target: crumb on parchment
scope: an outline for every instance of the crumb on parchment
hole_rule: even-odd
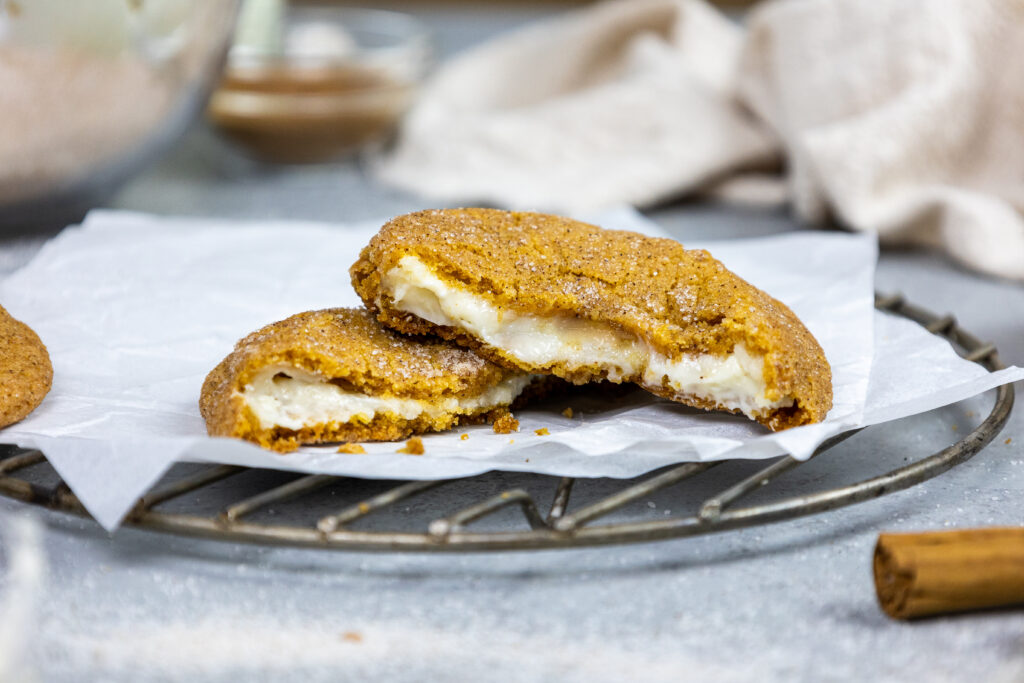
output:
[[[346,631],[341,634],[341,639],[346,642],[350,642],[355,643],[362,642],[363,636],[357,631]]]
[[[347,443],[340,446],[337,450],[338,453],[349,454],[365,454],[366,452],[365,448],[361,445],[357,443]]]
[[[545,436],[550,435],[548,428],[541,428],[535,430],[535,434],[539,436]]]
[[[507,410],[499,410],[496,415],[492,427],[494,433],[499,434],[507,434],[519,431],[519,421],[514,417],[512,413]]]
[[[422,455],[425,451],[422,439],[419,437],[412,437],[406,442],[404,447],[395,451],[398,453],[402,453],[412,455]]]
[[[468,433],[464,433],[460,436],[460,440],[464,441],[469,439],[469,435]]]
[[[1012,438],[1007,438],[1004,443],[1007,445],[1011,444],[1012,440]]]
[[[560,413],[567,418],[572,419],[574,414],[574,412],[572,408],[571,407],[567,407]]]

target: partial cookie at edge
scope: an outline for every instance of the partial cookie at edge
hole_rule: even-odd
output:
[[[10,316],[4,308],[0,305],[0,428],[17,422],[29,415],[43,400],[52,386],[53,370],[47,349],[38,336],[30,327]]]

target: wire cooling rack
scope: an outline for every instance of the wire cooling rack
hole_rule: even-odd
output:
[[[616,483],[616,490],[573,510],[570,505],[575,479],[530,475],[548,490],[552,501],[543,514],[534,496],[522,488],[502,489],[500,481],[483,474],[471,479],[484,493],[476,502],[437,516],[415,528],[361,530],[357,527],[369,516],[381,516],[439,487],[455,485],[452,481],[417,481],[390,486],[375,495],[356,500],[308,523],[284,523],[274,513],[286,505],[310,506],[311,497],[326,488],[354,482],[357,493],[381,484],[325,475],[302,476],[238,495],[247,487],[224,487],[221,482],[255,471],[245,467],[202,466],[181,477],[163,479],[139,501],[125,521],[125,525],[157,531],[229,541],[355,550],[424,551],[472,551],[559,548],[656,541],[759,525],[832,510],[911,487],[968,460],[991,442],[1007,421],[1015,398],[1011,384],[997,388],[993,408],[977,427],[954,444],[897,468],[846,486],[822,489],[741,508],[740,501],[805,463],[785,456],[706,497],[685,516],[658,516],[654,511],[627,522],[608,522],[615,511],[703,473],[721,463],[687,463],[648,476]],[[10,448],[0,456],[0,494],[52,509],[88,516],[78,499],[57,476],[40,452]],[[994,371],[1003,367],[993,345],[982,342],[958,326],[953,315],[939,316],[906,302],[901,295],[876,296],[875,308],[907,317],[948,340],[966,358]],[[522,530],[476,531],[470,525],[514,507],[522,512]],[[217,486],[229,502],[205,513],[199,503],[204,493]],[[853,431],[824,442],[813,458],[853,435]]]

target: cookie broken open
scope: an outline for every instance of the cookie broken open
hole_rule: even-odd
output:
[[[557,216],[482,209],[424,211],[399,217],[385,225],[350,270],[356,290],[382,323],[406,334],[435,334],[466,346],[497,363],[529,373],[550,373],[577,383],[603,379],[633,382],[658,395],[693,406],[742,413],[775,430],[823,420],[832,404],[831,370],[821,346],[788,307],[736,276],[704,250],[687,250],[675,241],[600,228]]]
[[[301,445],[330,442],[400,440],[414,434],[443,430],[465,422],[480,421],[513,405],[520,396],[538,393],[546,379],[496,365],[443,339],[407,337],[382,328],[366,310],[340,308],[302,313],[260,329],[239,341],[234,350],[205,379],[200,398],[200,409],[211,435],[243,438],[284,453]]]

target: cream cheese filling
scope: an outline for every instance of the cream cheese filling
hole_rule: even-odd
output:
[[[382,293],[390,297],[396,309],[414,314],[432,323],[462,329],[488,344],[529,365],[549,366],[559,362],[570,370],[597,364],[608,369],[608,378],[613,381],[639,381],[648,386],[661,387],[666,383],[676,394],[704,399],[753,417],[778,408],[793,405],[791,396],[772,401],[766,397],[767,386],[763,374],[764,356],[752,354],[740,343],[726,356],[700,353],[688,354],[677,360],[670,359],[636,336],[603,323],[564,316],[541,316],[504,310],[459,286],[444,282],[425,264],[414,256],[406,255],[382,278]]]
[[[513,375],[473,397],[446,397],[430,400],[371,395],[349,391],[314,374],[291,366],[272,366],[263,369],[243,389],[240,394],[263,428],[281,427],[294,430],[332,422],[342,424],[355,420],[364,423],[371,421],[375,416],[387,414],[411,420],[424,415],[431,418],[447,414],[472,414],[509,405],[536,376],[530,375]]]

